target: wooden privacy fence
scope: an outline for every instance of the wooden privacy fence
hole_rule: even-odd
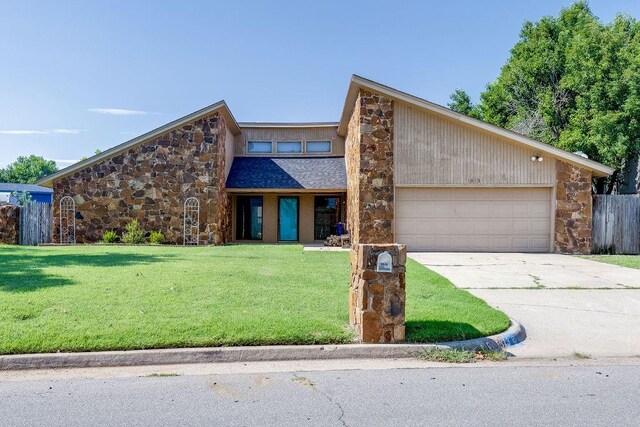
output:
[[[640,254],[640,197],[636,195],[594,195],[593,200],[592,252],[593,253],[624,254]]]
[[[19,241],[21,245],[33,245],[43,243],[50,243],[52,239],[52,205],[47,203],[41,203],[30,201],[23,204],[20,209],[20,226],[19,224],[20,236]]]

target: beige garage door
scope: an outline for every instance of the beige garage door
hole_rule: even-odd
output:
[[[396,212],[395,229],[397,241],[408,245],[408,250],[441,251],[539,252],[548,252],[550,248],[551,218],[551,188],[396,188]]]

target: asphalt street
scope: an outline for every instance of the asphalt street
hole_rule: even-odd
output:
[[[405,367],[387,369],[381,361],[376,369],[353,369],[360,361],[349,361],[342,367],[334,362],[333,369],[327,370],[271,372],[264,370],[210,374],[204,365],[180,371],[159,367],[157,373],[184,372],[176,376],[150,376],[148,369],[133,375],[108,375],[114,370],[96,369],[87,378],[76,378],[70,373],[37,376],[33,373],[0,373],[0,426],[137,425],[216,425],[233,426],[278,425],[366,426],[389,425],[417,426],[436,425],[612,425],[636,425],[640,416],[640,360],[628,360],[622,364],[528,366],[510,362],[468,365],[439,365],[404,362]]]

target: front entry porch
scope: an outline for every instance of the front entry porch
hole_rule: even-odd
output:
[[[261,193],[232,193],[232,214],[233,242],[278,243],[319,243],[324,241],[329,235],[336,234],[337,224],[346,220],[346,192],[317,193],[303,192]]]

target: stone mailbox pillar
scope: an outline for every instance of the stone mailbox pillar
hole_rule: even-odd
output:
[[[395,244],[359,244],[353,246],[351,250],[351,257],[350,312],[350,323],[363,343],[394,343],[405,342],[405,298],[406,246]]]

